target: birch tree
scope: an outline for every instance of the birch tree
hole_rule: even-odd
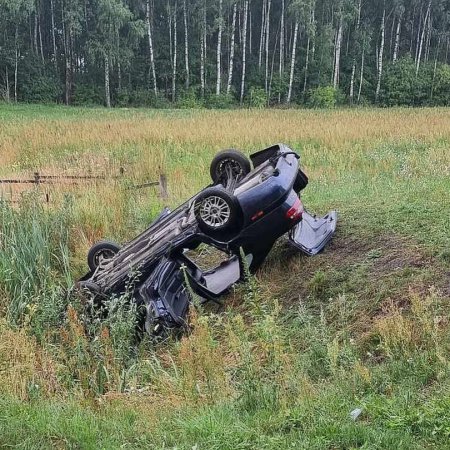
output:
[[[201,51],[200,58],[200,71],[201,93],[204,98],[206,85],[205,68],[206,57],[207,45],[206,38],[207,40],[207,11],[206,0],[204,0],[202,8],[202,16],[201,18],[202,24],[200,36],[200,47]]]
[[[223,15],[222,11],[223,5],[223,0],[219,0],[218,24],[218,28],[217,49],[216,54],[217,64],[216,62],[217,68],[216,94],[216,96],[220,95],[221,89],[221,61],[222,43],[223,21],[222,15]]]
[[[403,5],[399,5],[396,9],[396,16],[397,20],[395,36],[394,47],[392,59],[393,63],[397,61],[399,53],[400,45],[401,28],[404,11],[404,9]]]
[[[339,84],[340,60],[342,42],[343,26],[343,18],[342,1],[339,2],[338,19],[338,28],[336,36],[335,46],[334,63],[333,86],[336,90]]]
[[[380,30],[381,32],[381,37],[380,46],[378,54],[378,66],[377,81],[375,97],[375,101],[377,102],[379,98],[383,68],[383,55],[385,43],[385,25],[386,9],[384,4]]]
[[[183,10],[184,32],[184,40],[185,48],[184,46],[185,60],[185,72],[186,76],[185,83],[186,89],[189,89],[190,84],[190,80],[189,57],[189,40],[187,15],[187,11],[186,0],[183,0]]]
[[[296,55],[296,51],[298,34],[299,26],[299,22],[298,18],[296,18],[294,30],[291,58],[290,67],[290,74],[288,91],[287,100],[288,105],[291,101],[293,87],[294,73]]]
[[[267,5],[266,19],[265,30],[265,85],[265,90],[267,94],[268,92],[268,87],[269,65],[269,54],[270,32],[270,16],[271,4],[271,0],[268,0]]]
[[[423,44],[426,26],[429,19],[431,8],[431,0],[429,0],[425,16],[423,23],[422,30],[420,37],[420,41],[418,45],[418,49],[416,61],[416,77],[417,75],[420,67],[422,51]]]
[[[230,55],[229,62],[228,79],[226,92],[228,96],[230,93],[232,81],[234,60],[235,46],[236,22],[237,14],[237,2],[235,2],[233,6],[233,12],[232,25],[231,36]]]
[[[176,98],[176,89],[177,67],[177,17],[178,5],[177,0],[175,0],[175,3],[173,15],[173,28],[174,26],[173,37],[174,44],[173,53],[172,76],[172,102],[175,102]]]
[[[353,104],[354,94],[354,84],[355,80],[356,64],[356,49],[354,49],[354,53],[352,67],[350,82],[350,89],[349,96],[350,104]],[[358,10],[357,19],[356,30],[355,35],[356,33],[356,38],[357,40],[360,36],[360,32],[361,12],[361,0],[358,0]]]
[[[150,65],[152,74],[153,84],[153,88],[155,96],[158,96],[157,84],[155,64],[154,55],[153,43],[152,34],[151,17],[150,0],[146,0],[146,20],[147,34],[149,47],[150,61]]]
[[[243,29],[242,36],[243,34],[242,55],[242,71],[241,80],[240,99],[240,103],[242,106],[244,95],[245,87],[246,65],[247,38],[247,28],[249,4],[249,0],[245,0],[244,5]]]

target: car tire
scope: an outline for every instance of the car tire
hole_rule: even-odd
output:
[[[89,268],[93,272],[97,269],[100,263],[101,259],[111,259],[120,251],[121,247],[116,243],[111,241],[103,240],[94,244],[89,251],[87,259]]]
[[[216,232],[224,232],[235,231],[238,227],[240,220],[240,209],[236,197],[231,194],[222,187],[210,187],[201,192],[195,201],[194,207],[196,219],[201,230],[208,234]]]
[[[216,185],[222,184],[223,186],[227,186],[231,175],[238,181],[244,178],[251,170],[251,164],[249,159],[240,151],[232,149],[227,149],[219,152],[212,161],[210,167],[210,173],[213,183]]]

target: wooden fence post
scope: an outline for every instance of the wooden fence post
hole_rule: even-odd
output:
[[[159,179],[159,183],[160,197],[164,199],[168,199],[167,178],[165,174],[161,174]]]

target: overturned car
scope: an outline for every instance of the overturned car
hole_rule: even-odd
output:
[[[122,247],[109,241],[101,241],[92,247],[88,255],[89,272],[78,282],[78,286],[89,295],[94,303],[100,303],[108,297],[120,295],[132,289],[132,298],[143,311],[143,323],[146,333],[157,335],[165,330],[182,327],[185,323],[193,291],[203,302],[216,301],[236,283],[244,279],[247,268],[253,273],[262,264],[277,239],[287,233],[291,244],[308,255],[315,255],[323,249],[334,233],[336,227],[337,213],[333,211],[320,218],[311,215],[304,208],[300,199],[300,192],[308,185],[308,179],[299,166],[299,156],[284,144],[278,144],[253,154],[249,158],[235,150],[220,151],[213,160],[210,168],[212,184],[171,212],[167,207],[146,231]],[[202,269],[190,256],[191,251],[203,245],[209,246],[226,253],[226,259],[212,269]]]

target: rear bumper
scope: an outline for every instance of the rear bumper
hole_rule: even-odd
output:
[[[292,229],[289,234],[289,240],[292,245],[308,255],[315,255],[323,249],[331,239],[336,230],[337,218],[337,211],[332,211],[323,217],[319,218],[313,216],[306,211],[303,211],[303,220]]]

